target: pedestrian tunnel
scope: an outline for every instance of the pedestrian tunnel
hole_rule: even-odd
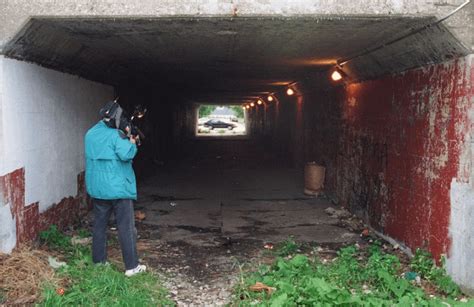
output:
[[[164,174],[170,178],[182,178],[179,172],[196,169],[190,176],[216,198],[239,198],[227,193],[234,183],[228,170],[259,170],[262,179],[246,197],[262,197],[259,193],[277,169],[290,169],[300,175],[290,182],[276,180],[279,188],[267,189],[266,198],[303,183],[302,171],[306,163],[314,161],[326,168],[325,192],[330,198],[364,219],[374,230],[412,249],[424,246],[437,257],[447,253],[450,273],[466,287],[474,287],[474,279],[463,272],[473,260],[468,256],[473,249],[465,244],[472,232],[468,210],[473,198],[472,147],[474,58],[469,50],[435,17],[391,16],[283,16],[207,16],[145,18],[141,17],[34,17],[4,46],[0,60],[0,195],[0,250],[9,251],[19,242],[32,240],[51,223],[69,224],[87,209],[84,176],[83,135],[98,119],[98,111],[107,101],[115,99],[126,109],[131,110],[138,103],[147,108],[147,115],[136,123],[145,135],[134,164],[139,183]],[[251,175],[239,178],[252,182]],[[336,70],[340,75],[340,80],[333,75]]]

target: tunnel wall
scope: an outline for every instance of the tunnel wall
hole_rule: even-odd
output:
[[[431,251],[437,260],[444,253],[452,260],[451,273],[460,284],[466,284],[465,275],[466,267],[474,268],[471,255],[474,251],[472,241],[474,218],[472,211],[472,196],[469,201],[466,195],[473,195],[471,151],[474,96],[473,88],[474,74],[473,55],[439,65],[434,65],[371,81],[351,84],[340,91],[343,125],[339,148],[337,193],[342,204],[363,215],[375,229],[405,244],[412,249],[420,247]],[[470,268],[470,286],[474,287],[473,272]],[[470,266],[463,265],[468,261]]]
[[[0,113],[1,117],[0,136],[0,252],[9,252],[17,243],[35,238],[39,231],[53,222],[60,225],[68,224],[85,202],[83,138],[85,133],[98,119],[98,109],[104,102],[112,97],[113,91],[112,87],[82,79],[78,77],[43,68],[36,65],[0,57]]]

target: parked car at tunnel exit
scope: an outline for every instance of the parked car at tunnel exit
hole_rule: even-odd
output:
[[[232,123],[228,123],[218,120],[213,119],[204,123],[205,128],[206,127],[209,127],[211,130],[215,128],[226,128],[230,130],[238,126]]]

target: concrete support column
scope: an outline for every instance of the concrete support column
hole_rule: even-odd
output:
[[[448,255],[447,264],[448,271],[455,281],[468,293],[474,294],[474,261],[472,256],[474,252],[474,163],[474,87],[473,83],[474,79],[474,54],[468,58],[464,73],[470,86],[466,89],[470,94],[466,101],[470,107],[466,109],[467,117],[466,122],[459,126],[458,131],[465,134],[463,137],[463,144],[460,151],[460,156],[458,176],[452,179],[450,192],[451,208],[450,228],[451,246],[451,250]]]

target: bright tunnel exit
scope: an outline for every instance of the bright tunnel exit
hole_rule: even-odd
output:
[[[203,137],[227,137],[242,136],[247,134],[246,123],[246,112],[242,106],[238,105],[210,105],[202,104],[197,107],[196,135],[196,136]]]

